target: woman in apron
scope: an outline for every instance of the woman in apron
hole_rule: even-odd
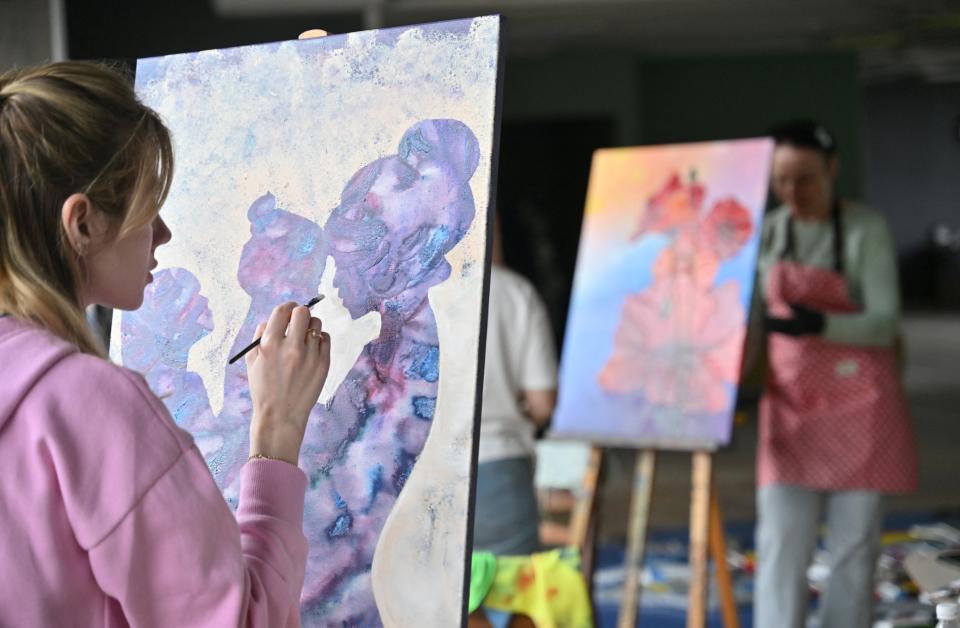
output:
[[[894,353],[900,306],[894,249],[883,217],[867,208],[843,202],[833,193],[838,164],[835,141],[823,127],[811,122],[796,122],[776,128],[772,188],[783,205],[766,216],[758,270],[755,327],[765,327],[769,368],[760,407],[758,469],[757,583],[755,593],[755,625],[759,628],[802,628],[809,602],[806,572],[816,546],[821,518],[826,519],[825,544],[830,556],[830,577],[819,605],[822,628],[871,627],[874,571],[880,544],[882,495],[909,492],[917,486],[917,467],[914,437]]]

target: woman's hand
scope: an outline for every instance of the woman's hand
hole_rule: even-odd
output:
[[[250,454],[279,459],[296,465],[308,417],[324,385],[330,367],[330,337],[322,329],[321,320],[311,317],[308,308],[291,303],[276,306],[266,325],[259,324],[255,336],[261,338],[260,345],[247,354],[246,361],[253,408],[253,417],[250,429]]]

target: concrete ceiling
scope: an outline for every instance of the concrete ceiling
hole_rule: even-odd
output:
[[[212,0],[216,12],[228,17],[360,13],[369,28],[501,12],[507,19],[511,55],[534,55],[567,48],[601,47],[632,50],[645,55],[675,55],[854,50],[861,54],[864,78],[867,83],[915,76],[934,82],[960,81],[960,0],[307,0]]]

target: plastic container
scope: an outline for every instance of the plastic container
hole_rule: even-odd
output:
[[[949,602],[947,603],[938,603],[936,609],[936,616],[938,620],[937,628],[960,628],[960,606],[956,603]]]

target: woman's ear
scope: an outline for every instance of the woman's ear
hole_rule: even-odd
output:
[[[103,217],[90,200],[87,195],[80,193],[74,193],[64,201],[61,211],[61,220],[64,231],[71,247],[78,256],[83,257],[89,254],[91,250],[104,236],[106,231]]]

